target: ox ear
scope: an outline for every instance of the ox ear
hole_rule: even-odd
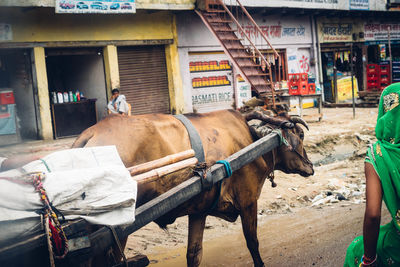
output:
[[[290,121],[296,124],[297,123],[301,124],[302,125],[308,130],[309,130],[308,124],[300,117],[298,116],[292,116],[294,115],[290,116]]]

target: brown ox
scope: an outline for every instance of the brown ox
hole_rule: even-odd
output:
[[[240,215],[245,238],[255,266],[260,266],[264,265],[259,253],[257,234],[257,201],[267,175],[277,168],[288,173],[298,173],[304,176],[313,175],[313,167],[303,148],[302,139],[304,135],[302,128],[284,118],[284,120],[272,119],[269,123],[287,126],[283,134],[292,146],[281,146],[234,172],[232,177],[223,180],[220,197],[217,196],[217,185],[208,191],[203,192],[155,221],[163,227],[172,222],[179,216],[189,215],[189,228],[187,252],[187,266],[199,266],[202,255],[202,240],[207,215],[213,215],[232,222]],[[116,145],[125,166],[131,166],[157,159],[167,155],[183,151],[191,148],[189,137],[186,129],[180,121],[170,115],[158,114],[149,114],[130,117],[117,115],[108,117],[82,133],[74,143],[73,147],[108,145]],[[186,115],[197,130],[201,138],[207,163],[212,164],[227,157],[252,143],[254,139],[244,118],[240,113],[230,110],[226,110],[203,114],[192,114]],[[155,182],[139,186],[137,204],[138,206],[163,193],[190,177],[193,174],[181,172],[161,179]],[[217,198],[216,208],[211,208]]]

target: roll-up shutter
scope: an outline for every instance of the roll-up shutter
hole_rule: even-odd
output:
[[[165,50],[164,46],[139,46],[135,47],[118,47],[118,54],[120,81],[120,93],[125,95],[128,103],[132,105],[132,114],[161,113],[170,113],[170,108],[167,71],[165,54]]]

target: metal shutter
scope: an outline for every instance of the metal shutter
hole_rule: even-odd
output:
[[[118,56],[120,80],[120,93],[125,95],[128,103],[132,105],[132,114],[161,113],[170,113],[170,107],[167,70],[164,46],[137,46],[133,47],[118,47]]]

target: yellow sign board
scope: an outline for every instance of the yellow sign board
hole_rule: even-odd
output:
[[[342,101],[351,100],[352,98],[352,93],[351,76],[347,77],[345,77],[337,80],[338,92],[338,98],[339,102]],[[354,97],[357,98],[358,96],[358,85],[356,77],[353,77],[354,93]]]

